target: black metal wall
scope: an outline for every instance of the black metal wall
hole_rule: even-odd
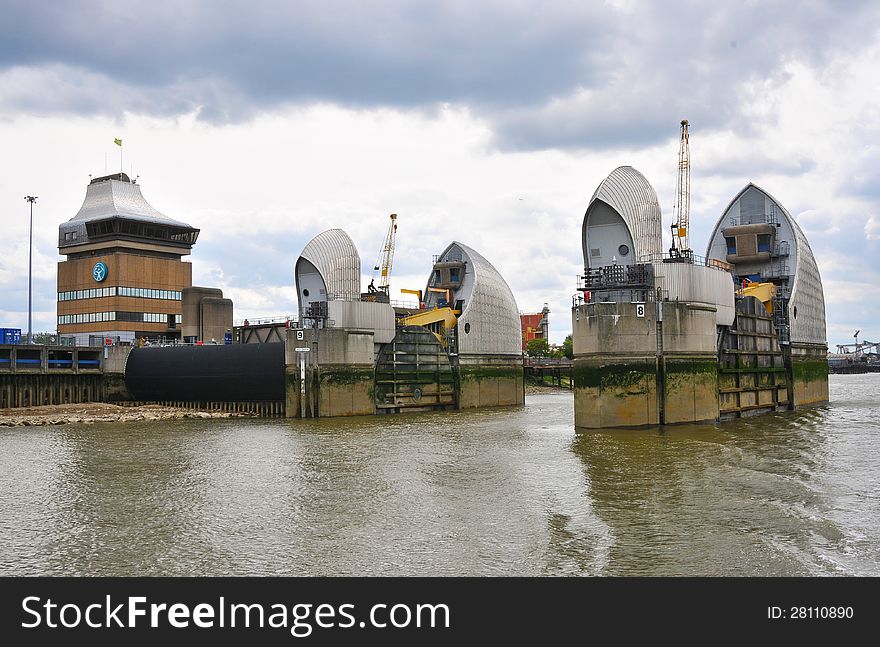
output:
[[[153,401],[207,401],[211,402],[284,400],[285,395],[284,344],[280,343],[150,347],[132,349],[127,361],[125,372],[126,387],[134,400]]]

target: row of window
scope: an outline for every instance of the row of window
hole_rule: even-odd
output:
[[[65,325],[85,323],[108,322],[114,321],[133,322],[156,323],[168,323],[170,317],[172,322],[177,315],[160,313],[116,312],[96,312],[92,313],[84,313],[58,316],[58,325]]]
[[[191,245],[195,243],[200,231],[186,226],[164,226],[156,224],[117,218],[112,218],[104,221],[93,221],[86,223],[87,234],[91,238],[113,235],[124,235],[157,240],[167,240],[184,243]]]
[[[116,286],[105,287],[63,292],[58,292],[58,301],[65,301],[118,296],[180,301],[183,295],[180,291],[139,288]]]

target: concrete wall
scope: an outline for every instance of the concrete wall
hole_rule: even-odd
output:
[[[687,263],[667,263],[656,261],[652,264],[656,284],[663,292],[663,296],[671,301],[707,304],[716,307],[716,320],[718,325],[732,325],[735,318],[734,298],[735,293],[732,275],[728,272],[717,268]]]
[[[233,324],[233,303],[230,299],[213,297],[206,297],[201,300],[200,307],[200,315],[201,329],[200,338],[205,342],[215,341],[219,344],[223,344],[226,332],[231,333]]]
[[[182,318],[181,333],[184,338],[191,337],[199,338],[201,326],[200,311],[200,302],[207,297],[222,298],[223,296],[222,290],[215,288],[200,287],[194,286],[182,289]]]
[[[460,391],[459,396],[459,409],[485,407],[520,405],[524,404],[524,375],[521,357],[512,358],[508,356],[470,356],[460,357],[459,374]]]
[[[613,358],[603,357],[576,357],[573,364],[575,421],[576,427],[593,428],[634,427],[659,424],[657,405],[657,368],[656,357],[622,355]]]
[[[573,309],[573,328],[575,415],[575,426],[589,428],[633,427],[659,424],[713,420],[718,418],[718,396],[715,309],[702,305],[672,302],[650,303],[645,304],[625,303],[598,303],[582,305]],[[662,320],[662,336],[658,346],[657,331],[658,318]]]
[[[289,330],[285,353],[287,380],[287,417],[332,417],[358,415],[371,415],[376,413],[374,372],[375,348],[373,330],[334,328],[321,329]],[[487,355],[461,357],[459,378],[460,394],[458,405],[461,409],[481,407],[520,405],[524,403],[524,380],[521,356]],[[300,383],[300,362],[304,359],[306,363],[305,384]],[[309,351],[296,351],[296,348],[309,348]],[[302,339],[297,339],[297,332],[302,332]]]
[[[132,346],[111,346],[105,347],[106,357],[102,357],[101,366],[105,374],[124,374],[127,359],[132,349]]]
[[[701,357],[693,356],[685,358],[663,357],[664,424],[691,422],[713,421],[719,419],[718,363],[714,354]]]
[[[102,354],[102,366],[104,374],[103,396],[105,402],[117,402],[131,399],[124,380],[124,375],[127,359],[132,349],[132,346],[110,346],[105,348]]]
[[[317,417],[335,417],[361,415],[370,415],[376,413],[374,394],[374,376],[372,364],[348,365],[321,365],[312,376],[312,382],[317,384]]]
[[[374,341],[381,344],[388,343],[393,339],[396,331],[394,310],[390,304],[383,303],[356,301],[329,301],[328,306],[328,318],[333,321],[335,326],[341,328],[368,329],[374,331]]]
[[[374,343],[372,330],[332,328],[320,329],[288,330],[285,352],[287,417],[333,417],[372,414],[376,412],[373,390]],[[304,390],[301,382],[301,360],[305,360],[306,368]],[[309,351],[297,351],[296,348],[309,348]],[[297,339],[297,333],[302,333],[303,339]]]
[[[827,349],[824,345],[791,344],[788,351],[790,365],[791,403],[793,408],[825,403],[829,401]]]

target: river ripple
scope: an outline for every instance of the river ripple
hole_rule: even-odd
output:
[[[0,429],[0,575],[880,575],[880,374],[831,376],[831,405],[719,424],[633,431],[574,432],[570,393],[530,395],[524,408],[311,421],[255,420],[193,420]]]

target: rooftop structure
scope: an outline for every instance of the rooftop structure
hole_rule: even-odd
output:
[[[70,255],[80,252],[87,252],[102,248],[108,239],[121,242],[128,248],[154,250],[158,247],[171,247],[178,255],[187,254],[198,238],[199,230],[190,225],[165,216],[146,201],[141,192],[141,187],[135,183],[123,172],[93,179],[89,183],[84,201],[78,213],[70,220],[59,227],[59,252]]]

